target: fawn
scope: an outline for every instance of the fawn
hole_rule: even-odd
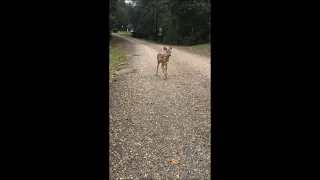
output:
[[[171,55],[172,47],[169,47],[169,49],[165,47],[164,48],[165,53],[158,53],[157,58],[158,63],[157,66],[156,77],[158,73],[158,68],[160,63],[161,63],[161,67],[163,71],[165,78],[166,81],[167,77],[167,67],[169,60],[169,59]]]

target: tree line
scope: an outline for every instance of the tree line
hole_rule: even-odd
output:
[[[129,3],[126,3],[125,0],[110,0],[110,20],[109,18],[110,28],[126,30],[126,26],[130,24],[132,25],[134,32],[134,36],[150,40],[160,40],[162,42],[167,44],[184,45],[189,45],[209,43],[211,40],[211,0],[133,0]],[[161,38],[157,39],[159,34],[159,28],[162,28]]]

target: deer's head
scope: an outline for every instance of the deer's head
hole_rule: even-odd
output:
[[[167,48],[165,47],[164,46],[164,50],[170,57],[172,52],[172,47]]]

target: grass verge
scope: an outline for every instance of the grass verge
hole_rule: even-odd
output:
[[[110,47],[109,45],[110,50],[109,59],[109,80],[114,80],[115,74],[116,71],[120,70],[123,65],[125,64],[126,60],[126,53],[124,49],[124,44],[125,40],[121,38],[114,36],[112,36],[112,40],[110,42]]]
[[[205,44],[195,45],[187,48],[189,48],[189,49],[194,51],[204,53],[208,55],[212,54],[211,53],[211,44],[209,43]]]
[[[128,36],[132,37],[131,36],[131,32],[123,31],[119,31],[118,34]]]

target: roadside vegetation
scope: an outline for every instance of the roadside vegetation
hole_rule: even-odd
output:
[[[124,46],[125,40],[115,36],[112,36],[112,40],[111,38],[109,49],[110,47],[109,60],[109,80],[114,80],[115,76],[115,72],[121,69],[121,68],[126,62],[126,52]]]
[[[132,35],[134,37],[152,41],[169,45],[183,46],[187,46],[187,49],[210,54],[211,32],[211,0],[196,0],[188,1],[166,0],[133,0],[129,1],[121,0],[110,0],[110,26],[111,30],[116,30],[120,34],[128,36]],[[127,32],[133,30],[133,33]],[[160,32],[161,36],[158,36]]]

